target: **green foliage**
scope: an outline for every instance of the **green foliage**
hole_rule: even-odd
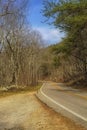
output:
[[[53,67],[57,68],[61,65],[60,60],[61,59],[57,56],[56,55],[53,59]]]
[[[65,40],[60,43],[52,46],[51,45],[50,52],[51,52],[55,55],[57,55],[61,53],[70,54],[71,50],[70,49],[72,45],[72,42],[69,42],[68,39],[63,39]],[[67,43],[68,43],[68,44],[67,45]]]
[[[43,15],[49,19],[51,18],[51,22],[54,26],[58,27],[64,31],[70,34],[71,32],[71,34],[75,32],[75,33],[84,28],[85,28],[85,27],[87,23],[87,0],[59,0],[59,2],[53,1],[55,2],[47,1],[47,2],[45,1],[43,12]]]
[[[59,0],[57,3],[56,1],[52,2],[48,0],[47,2],[45,1],[43,13],[45,17],[49,18],[53,18],[53,20],[52,24],[57,27],[60,27],[61,30],[66,31],[67,37],[68,38],[66,38],[62,41],[62,45],[60,42],[60,45],[54,47],[53,50],[55,50],[55,54],[57,51],[57,53],[61,52],[68,53],[74,49],[78,46],[77,43],[78,41],[80,46],[80,41],[82,45],[83,44],[82,41],[83,38],[81,33],[84,33],[84,30],[87,26],[87,0]]]
[[[69,77],[76,74],[76,70],[78,75],[78,73],[83,73],[84,75],[85,81],[87,78],[87,0],[56,0],[50,1],[52,0],[48,0],[44,2],[43,16],[44,15],[46,17],[49,22],[57,28],[59,28],[66,33],[66,38],[63,39],[61,43],[54,45],[50,47],[51,53],[52,53],[54,58],[53,59],[53,65],[57,67],[58,67],[59,63],[62,63],[62,67],[63,65],[65,75],[62,75],[65,77],[67,73],[68,77]],[[67,67],[67,64],[71,64],[73,66],[72,72],[70,67],[70,73],[69,71],[68,73],[69,69]],[[68,60],[69,58],[69,62]],[[72,59],[74,60],[71,60]],[[71,66],[68,66],[69,67]]]

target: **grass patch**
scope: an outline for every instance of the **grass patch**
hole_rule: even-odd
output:
[[[41,88],[42,84],[40,82],[40,84],[36,86],[32,86],[26,87],[17,86],[13,85],[15,86],[11,86],[5,91],[6,90],[0,91],[0,98],[3,97],[9,96],[17,94],[20,94],[28,92],[35,92],[39,90]]]

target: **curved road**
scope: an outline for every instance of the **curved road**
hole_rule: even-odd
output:
[[[45,82],[47,83],[44,83],[42,87],[38,93],[38,97],[49,106],[53,108],[54,110],[63,114],[63,115],[68,117],[72,119],[78,123],[86,127],[87,127],[87,95],[85,95],[85,93],[79,91],[81,90],[78,90],[66,87],[63,87],[62,84],[58,84],[49,82]]]

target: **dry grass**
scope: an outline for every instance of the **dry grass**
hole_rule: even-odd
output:
[[[10,88],[6,90],[1,90],[0,93],[0,97],[12,96],[11,95],[22,93],[21,94],[28,92],[31,92],[38,91],[38,88],[39,90],[42,84],[40,84],[40,85],[32,87],[32,86],[27,87],[25,86],[26,87],[16,86],[18,87],[14,86],[10,86]]]

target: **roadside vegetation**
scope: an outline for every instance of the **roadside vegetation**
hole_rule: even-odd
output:
[[[46,67],[49,69],[50,67],[49,76],[49,77],[55,81],[69,82],[68,83],[69,85],[72,84],[78,85],[87,86],[87,7],[87,0],[63,0],[55,1],[57,0],[52,1],[49,0],[45,1],[44,2],[44,8],[42,14],[47,18],[47,22],[48,22],[53,25],[57,28],[60,28],[60,30],[65,32],[65,39],[64,37],[60,43],[48,47],[48,51],[50,59],[47,61],[49,61],[48,63],[49,67]]]
[[[28,86],[29,87],[23,86],[24,87],[20,86],[14,86],[16,85],[5,87],[0,87],[0,98],[13,95],[16,94],[23,94],[27,93],[32,92],[32,93],[38,91],[40,89],[42,84],[40,83],[36,86],[32,86],[34,87]]]
[[[29,8],[29,1],[27,0],[5,0],[7,1],[0,0],[0,42],[0,86],[13,86],[13,85],[17,87],[18,86],[22,86],[20,87],[27,86],[37,86],[38,82],[38,72],[40,64],[41,64],[42,56],[41,48],[43,47],[43,41],[41,36],[40,33],[32,29],[27,19],[26,15],[29,15],[27,11],[27,5]]]

